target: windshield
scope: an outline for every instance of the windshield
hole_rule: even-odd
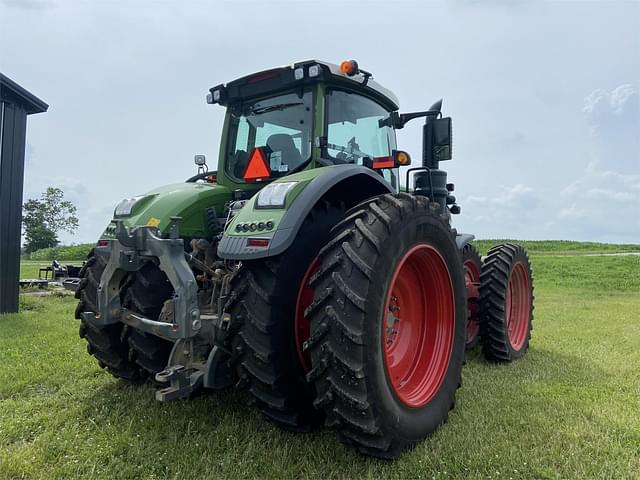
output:
[[[236,179],[242,179],[249,157],[255,148],[261,147],[270,165],[271,177],[284,176],[302,167],[310,160],[311,154],[312,122],[312,91],[305,91],[301,93],[291,93],[256,101],[231,108],[229,139],[227,150],[226,167],[227,173]]]

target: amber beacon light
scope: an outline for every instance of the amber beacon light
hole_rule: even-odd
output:
[[[358,64],[355,60],[346,60],[340,63],[340,71],[344,74],[348,75],[349,76],[353,76],[359,73],[359,69]]]

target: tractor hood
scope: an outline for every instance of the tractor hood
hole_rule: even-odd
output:
[[[184,237],[206,237],[211,235],[207,210],[213,208],[217,216],[222,215],[225,203],[231,199],[232,193],[229,188],[217,184],[205,183],[176,183],[154,189],[145,194],[124,200],[117,205],[114,211],[114,219],[123,220],[124,225],[128,228],[142,226],[151,226],[158,227],[162,233],[167,233],[172,217],[182,217],[179,226],[180,235]],[[115,224],[113,220],[107,227],[101,237],[103,239],[115,238]]]

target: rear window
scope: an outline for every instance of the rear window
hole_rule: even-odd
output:
[[[311,159],[312,115],[312,91],[305,91],[299,94],[293,93],[276,96],[235,107],[230,107],[231,111],[229,137],[226,162],[226,171],[233,178],[241,181],[251,153],[255,148],[261,147],[268,159],[273,177],[281,177],[300,169]]]

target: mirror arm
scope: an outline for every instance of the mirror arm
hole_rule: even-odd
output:
[[[415,112],[398,114],[397,112],[392,112],[391,117],[391,121],[395,129],[401,129],[410,121],[416,118],[427,117],[436,117],[441,116],[441,112],[438,110],[426,110],[428,111]]]
[[[407,122],[416,118],[424,117],[428,117],[426,122],[428,122],[429,117],[441,117],[442,99],[441,99],[436,102],[426,111],[414,112],[398,114],[397,112],[391,112],[390,120],[394,128],[399,129],[403,128]]]

